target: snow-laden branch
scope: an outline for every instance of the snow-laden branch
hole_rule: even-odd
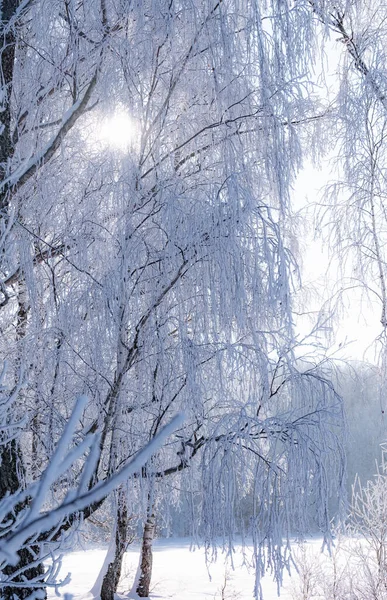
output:
[[[14,7],[13,14],[9,15],[5,21],[5,23],[3,19],[4,13],[4,9],[2,6],[0,9],[0,20],[2,20],[0,28],[1,34],[3,36],[7,35],[15,27],[34,0],[23,0],[19,3],[14,2]]]
[[[353,31],[348,30],[345,24],[345,12],[341,12],[337,9],[331,11],[326,11],[324,6],[314,0],[308,0],[311,6],[313,11],[318,17],[322,24],[340,35],[339,41],[343,43],[347,51],[352,58],[355,69],[367,82],[378,100],[385,110],[387,110],[387,90],[383,89],[375,76],[375,72],[367,63],[360,48]]]
[[[90,462],[95,463],[97,456],[95,449],[98,445],[97,436],[89,436],[87,442],[76,446],[65,456],[66,449],[70,443],[78,421],[87,401],[86,397],[82,396],[78,400],[72,415],[58,444],[55,452],[39,483],[35,484],[0,503],[0,512],[2,508],[8,513],[27,497],[32,495],[33,499],[30,509],[25,510],[25,516],[15,523],[13,530],[6,538],[0,541],[0,560],[10,564],[17,564],[19,558],[17,553],[26,541],[31,538],[56,527],[60,522],[71,514],[81,511],[91,504],[100,501],[140,469],[161,446],[170,434],[182,424],[184,419],[183,415],[177,415],[125,466],[108,478],[86,491],[83,476],[78,488],[70,490],[61,504],[55,508],[43,513],[39,512],[46,499],[50,487],[64,471],[68,469],[88,448],[93,447],[85,464],[84,471],[89,473],[94,469]]]
[[[46,144],[47,145],[28,160],[24,162],[8,177],[0,184],[0,194],[7,189],[11,189],[15,192],[31,178],[43,164],[47,163],[57,151],[62,141],[75,124],[86,108],[97,82],[98,76],[98,68],[97,68],[87,87],[85,92],[70,108],[62,117],[61,125],[55,136]]]

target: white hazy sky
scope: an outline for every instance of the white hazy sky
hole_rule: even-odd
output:
[[[324,187],[333,179],[328,159],[323,164],[320,170],[309,164],[300,174],[294,187],[294,208],[302,215],[310,214],[310,228],[305,237],[300,243],[300,247],[302,258],[302,270],[303,288],[308,305],[314,310],[319,309],[323,302],[335,295],[339,296],[341,291],[350,285],[343,280],[339,267],[338,259],[332,256],[326,241],[316,238],[312,221],[312,208],[307,208],[313,203],[322,199]],[[376,362],[379,349],[379,344],[375,341],[382,331],[380,320],[381,307],[370,298],[366,298],[364,290],[352,288],[347,290],[342,296],[340,315],[331,324],[331,329],[326,333],[330,334],[333,345],[332,350],[338,350],[338,356]],[[302,332],[306,332],[308,325],[300,319],[300,328]]]
[[[316,237],[313,223],[312,204],[323,200],[323,191],[327,184],[337,181],[339,176],[334,166],[337,162],[332,155],[321,162],[320,169],[308,163],[298,177],[294,186],[293,203],[294,209],[300,212],[303,221],[308,214],[310,218],[310,227],[299,242],[302,259],[303,298],[307,300],[307,309],[318,310],[329,298],[342,296],[341,310],[326,332],[330,337],[333,352],[337,351],[337,357],[377,362],[381,346],[376,340],[383,330],[380,322],[381,308],[374,299],[367,298],[363,288],[353,288],[353,283],[343,280],[338,257],[334,258],[328,247],[327,241]],[[333,36],[321,49],[321,54],[317,59],[315,67],[315,92],[321,95],[323,102],[327,104],[334,99],[338,90],[339,78],[337,74],[346,52],[345,47]],[[300,317],[298,325],[302,335],[310,331],[310,321]],[[345,277],[352,277],[351,269],[347,265]],[[351,285],[353,289],[349,289],[343,294],[339,293]]]

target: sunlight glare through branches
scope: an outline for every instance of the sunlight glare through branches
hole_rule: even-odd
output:
[[[114,150],[123,153],[127,153],[134,149],[135,144],[138,137],[138,126],[136,122],[128,113],[124,108],[120,107],[113,112],[93,122],[90,133],[87,139],[87,144],[95,150],[102,151],[109,150]]]

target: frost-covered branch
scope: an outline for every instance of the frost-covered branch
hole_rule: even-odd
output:
[[[96,436],[90,436],[80,444],[76,445],[72,450],[68,450],[78,422],[87,402],[87,397],[80,397],[77,402],[74,411],[58,444],[55,454],[40,481],[20,492],[16,493],[0,502],[0,521],[4,522],[8,514],[12,513],[17,505],[31,498],[27,506],[0,542],[0,560],[5,561],[9,564],[18,564],[18,552],[26,541],[37,540],[43,533],[56,528],[65,518],[74,513],[79,513],[92,504],[100,501],[140,469],[159,448],[175,429],[182,425],[183,416],[176,417],[165,427],[127,464],[115,473],[87,490],[87,484],[94,469],[98,454],[98,440]],[[65,498],[58,506],[42,513],[41,508],[46,501],[49,489],[61,475],[69,469],[73,463],[82,457],[90,449],[89,457],[83,468],[83,476],[80,481],[79,487],[68,491]],[[2,585],[9,585],[8,581]]]
[[[347,51],[353,60],[353,64],[356,70],[365,80],[366,84],[370,86],[376,97],[386,111],[387,109],[387,100],[386,89],[382,86],[383,79],[379,78],[376,71],[367,65],[357,32],[347,27],[347,12],[338,10],[334,6],[332,11],[327,10],[319,0],[308,0],[311,7],[322,23],[334,32],[340,35],[339,41],[343,43]]]
[[[0,184],[0,195],[4,190],[9,189],[14,193],[32,177],[44,164],[48,162],[57,151],[65,137],[85,111],[98,80],[98,73],[99,69],[96,70],[87,86],[85,91],[63,116],[58,131],[51,141],[41,150],[35,155],[23,163]]]

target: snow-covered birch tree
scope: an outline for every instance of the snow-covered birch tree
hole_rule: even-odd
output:
[[[324,369],[298,361],[296,336],[293,329],[291,295],[298,275],[288,190],[303,158],[302,145],[320,113],[307,74],[313,54],[315,16],[308,2],[163,1],[130,2],[57,0],[14,1],[2,4],[2,61],[3,143],[1,197],[1,358],[9,361],[7,384],[19,391],[12,405],[12,422],[25,415],[24,431],[2,446],[2,471],[8,462],[14,488],[4,485],[2,496],[40,478],[71,411],[74,398],[82,392],[90,398],[75,437],[100,432],[99,455],[88,485],[112,476],[182,407],[186,416],[185,424],[132,481],[128,492],[143,497],[150,517],[155,486],[162,495],[167,477],[186,472],[196,460],[196,479],[203,492],[199,527],[208,544],[219,534],[230,548],[237,521],[238,489],[254,497],[251,530],[254,537],[258,583],[268,564],[273,566],[278,582],[287,559],[284,541],[292,528],[305,532],[311,504],[318,498],[317,521],[325,535],[329,535],[328,496],[340,479],[339,441],[340,401]],[[114,139],[103,133],[124,113],[133,128],[122,149],[114,149]],[[51,492],[57,498],[80,479],[81,469],[67,473]],[[25,598],[29,587],[11,589],[6,593]],[[81,510],[85,519],[99,506],[98,501]],[[118,532],[126,507],[118,504]],[[118,535],[117,565],[125,547]],[[62,528],[68,528],[77,518],[71,514]],[[116,585],[108,585],[107,599]]]
[[[310,7],[325,34],[331,38],[331,69],[337,62],[336,98],[332,105],[330,134],[335,157],[339,166],[337,181],[328,188],[325,203],[327,230],[334,248],[341,250],[341,260],[349,266],[345,271],[348,286],[366,287],[372,301],[376,301],[380,308],[380,322],[384,333],[387,325],[386,250],[385,176],[386,130],[387,103],[386,98],[385,41],[386,31],[385,24],[386,6],[371,1],[361,2],[317,2],[310,0]],[[332,49],[333,39],[336,43],[336,49]]]

